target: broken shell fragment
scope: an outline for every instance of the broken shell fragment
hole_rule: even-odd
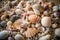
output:
[[[31,37],[35,35],[35,34],[39,32],[37,29],[33,28],[28,28],[26,32],[25,30],[24,34],[27,36],[25,37]]]
[[[49,27],[51,26],[51,18],[49,17],[43,17],[41,20],[41,22],[42,26]]]

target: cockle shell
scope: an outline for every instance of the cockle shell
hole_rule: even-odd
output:
[[[35,23],[39,18],[40,20],[40,17],[36,15],[30,15],[28,18],[30,22]]]
[[[27,36],[25,37],[31,37],[35,35],[37,32],[38,34],[38,30],[34,28],[28,28],[26,32],[25,30],[24,34]]]
[[[42,26],[49,27],[51,26],[51,18],[49,17],[43,17],[41,20],[41,22]]]

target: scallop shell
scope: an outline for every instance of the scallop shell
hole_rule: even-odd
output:
[[[30,15],[28,18],[31,23],[35,23],[39,18],[40,20],[40,17],[36,15]]]
[[[51,26],[51,18],[49,17],[43,17],[41,20],[41,22],[42,26],[49,27]]]
[[[35,35],[37,32],[38,34],[38,30],[34,28],[28,28],[26,32],[25,30],[24,34],[27,36],[25,37],[31,37]]]

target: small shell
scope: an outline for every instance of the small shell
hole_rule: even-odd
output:
[[[57,24],[52,24],[52,28],[56,28],[57,26]]]
[[[40,15],[40,11],[38,10],[34,10],[34,12],[36,15]]]
[[[38,30],[34,28],[28,28],[26,32],[25,30],[24,34],[27,36],[25,37],[31,37],[35,35],[37,32],[38,34]]]
[[[12,25],[12,23],[13,22],[9,21],[7,22],[7,26]]]
[[[45,12],[42,14],[47,15],[49,14],[48,11],[43,11]]]
[[[49,40],[51,36],[52,35],[47,34],[47,35],[40,37],[39,40]]]
[[[39,18],[40,20],[40,17],[36,15],[30,15],[28,18],[30,22],[35,23]]]
[[[7,19],[6,18],[6,16],[8,15],[3,15],[1,16],[1,20]]]
[[[55,29],[55,34],[56,36],[60,36],[60,28],[56,28],[58,29]]]
[[[17,14],[22,14],[23,13],[21,9],[16,9],[15,12]]]
[[[58,11],[59,7],[58,9],[58,6],[54,6],[53,9],[53,11]]]
[[[51,26],[51,18],[49,17],[43,17],[41,20],[41,22],[42,26],[49,27]]]
[[[36,23],[35,27],[40,27],[42,25],[40,23]]]
[[[15,36],[15,40],[25,40],[23,36],[19,34],[16,34]]]

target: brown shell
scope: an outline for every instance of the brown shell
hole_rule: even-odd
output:
[[[28,28],[26,32],[25,30],[24,34],[27,36],[25,37],[31,37],[35,35],[37,32],[38,34],[38,30],[34,28]]]

